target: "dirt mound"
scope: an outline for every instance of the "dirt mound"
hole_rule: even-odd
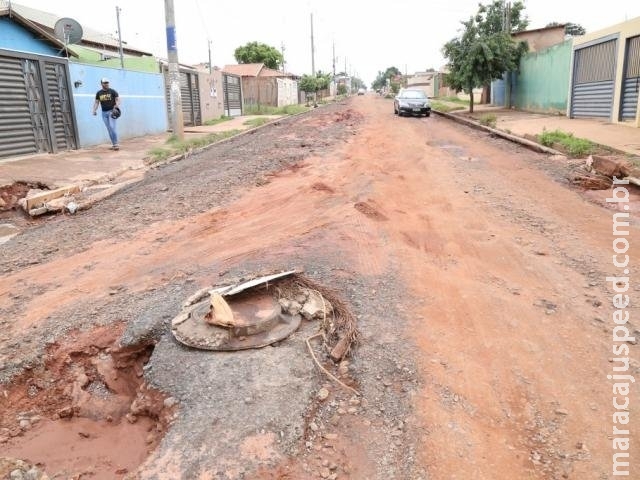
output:
[[[43,188],[43,185],[36,185],[23,182],[17,182],[10,185],[0,186],[0,211],[5,211],[17,208],[20,199],[25,197],[30,189],[37,188]]]

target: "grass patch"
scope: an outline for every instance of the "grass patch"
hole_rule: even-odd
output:
[[[219,124],[232,119],[232,117],[226,116],[221,116],[220,118],[207,120],[203,124],[209,126]]]
[[[289,105],[281,107],[276,107],[264,105],[254,105],[244,107],[243,115],[292,115],[304,112],[310,109],[304,105],[296,104],[294,105]]]
[[[253,128],[258,127],[267,123],[271,120],[270,119],[262,117],[257,117],[259,118],[255,118],[247,120],[242,124],[248,126],[249,126]]]
[[[211,133],[204,136],[182,141],[178,140],[176,136],[171,136],[165,143],[165,147],[155,147],[147,152],[146,160],[148,164],[156,163],[167,159],[177,155],[186,153],[191,150],[203,147],[214,143],[242,132],[239,130],[229,130],[231,131]]]
[[[436,101],[431,101],[431,105],[433,109],[438,111],[447,113],[448,112],[465,109],[466,107],[463,105],[453,105],[440,102],[442,101],[434,100]]]
[[[548,131],[545,129],[542,134],[538,135],[538,138],[541,144],[545,146],[554,148],[554,146],[559,145],[559,149],[566,151],[567,154],[573,158],[577,158],[586,156],[590,154],[594,151],[595,145],[591,141],[582,138],[574,137],[572,133],[567,133],[560,130]]]
[[[497,117],[495,114],[491,113],[485,113],[480,116],[478,120],[481,125],[487,126],[493,128],[497,127],[496,126],[497,121]]]
[[[461,99],[456,96],[451,96],[447,97],[436,97],[435,100],[440,100],[438,101],[453,103],[457,103],[464,106],[468,106],[469,104],[469,100],[467,100]]]

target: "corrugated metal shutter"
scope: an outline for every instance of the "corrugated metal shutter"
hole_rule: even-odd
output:
[[[223,77],[223,86],[224,108],[226,116],[237,116],[242,115],[241,82],[239,77],[224,74]]]
[[[620,115],[622,119],[631,120],[635,120],[637,113],[637,109],[640,86],[640,35],[632,38],[628,39],[625,57],[625,73],[622,87],[621,110]]]
[[[199,90],[198,77],[195,73],[181,71],[179,74],[180,80],[180,91],[184,126],[193,126],[202,124],[201,110]],[[165,92],[167,107],[167,112],[170,116],[170,81],[167,67],[164,67],[163,71],[165,82]],[[169,118],[169,125],[171,125],[171,118]]]
[[[576,50],[574,57],[574,71],[571,108],[571,117],[601,117],[610,118],[613,105],[616,52],[617,40],[610,40],[595,45]]]
[[[34,59],[21,59],[23,67],[24,83],[25,83],[30,113],[33,132],[36,143],[36,152],[51,152],[51,146],[49,132],[49,121],[47,116],[46,101],[42,88],[40,62]]]
[[[45,70],[46,86],[49,97],[49,102],[54,138],[55,150],[67,150],[76,148],[71,105],[69,96],[65,66],[62,64],[46,62]]]
[[[182,102],[182,107],[185,126],[190,126],[201,125],[200,103],[198,83],[198,76],[189,72],[181,72],[180,77],[180,82]]]
[[[38,151],[31,115],[30,103],[25,82],[25,73],[23,69],[23,62],[18,58],[0,56],[0,107],[0,157],[6,157],[34,153]]]
[[[76,134],[71,97],[68,88],[68,75],[65,61],[56,62],[49,57],[27,54],[23,56],[10,52],[0,56],[0,158],[46,152],[54,152],[62,148],[67,149],[76,148]]]

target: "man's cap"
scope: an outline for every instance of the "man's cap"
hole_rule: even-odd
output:
[[[104,76],[101,80],[101,83],[109,83],[109,79],[105,77]]]

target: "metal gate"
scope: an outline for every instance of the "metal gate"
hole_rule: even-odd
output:
[[[69,87],[67,79],[65,65],[48,62],[45,62],[46,68],[46,91],[48,95],[49,115],[49,123],[52,128],[52,142],[57,150],[67,150],[76,148],[76,141],[74,133],[73,115],[70,102]]]
[[[66,61],[26,54],[18,56],[12,52],[2,51],[0,55],[0,128],[0,158],[38,153],[56,152],[62,149],[74,149],[77,145],[76,131],[71,98],[68,86],[68,71]]]
[[[181,72],[180,77],[180,81],[182,102],[184,121],[185,126],[194,126],[202,124],[201,117],[199,86],[198,75],[190,72]]]
[[[196,126],[202,124],[201,108],[200,101],[198,73],[180,70],[179,74],[180,80],[180,87],[183,117],[183,122],[184,126]],[[163,71],[165,82],[165,91],[167,107],[167,113],[170,114],[170,82],[168,74],[168,68],[164,67]],[[171,125],[171,119],[169,119],[169,125]]]
[[[625,59],[625,73],[623,78],[620,117],[621,120],[635,120],[637,114],[637,110],[640,84],[640,35],[627,40]]]
[[[223,75],[223,87],[224,109],[224,114],[229,117],[242,115],[242,106],[241,83],[240,77],[224,74]]]
[[[571,101],[571,118],[578,117],[611,117],[613,104],[617,38],[575,50],[573,70],[573,83]]]

